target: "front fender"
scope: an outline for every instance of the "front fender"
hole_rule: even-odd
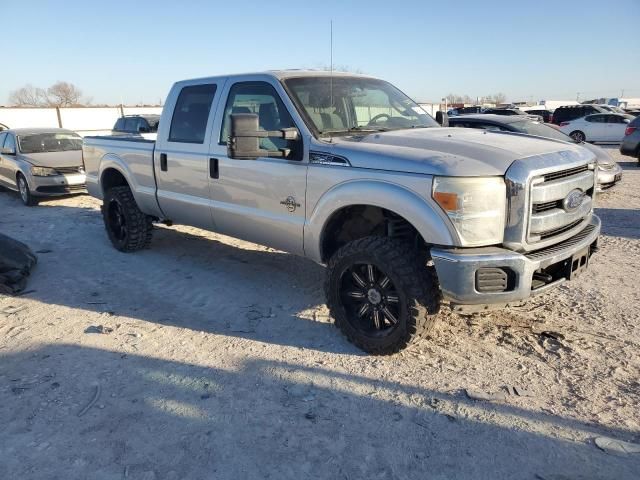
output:
[[[368,205],[382,208],[393,212],[410,222],[428,244],[443,245],[456,245],[460,243],[455,231],[446,216],[439,211],[438,207],[405,186],[382,180],[367,179],[349,181],[336,185],[321,196],[312,211],[305,226],[304,235],[305,255],[314,260],[322,263],[322,254],[321,247],[324,230],[333,214],[346,207],[358,205]],[[430,191],[429,185],[424,191]]]

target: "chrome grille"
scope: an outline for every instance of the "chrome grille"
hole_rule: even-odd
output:
[[[592,215],[596,166],[596,159],[593,153],[583,148],[571,147],[566,150],[517,160],[510,166],[505,175],[508,199],[508,204],[503,245],[512,250],[522,252],[529,252],[543,249],[564,241],[580,232],[588,223]],[[570,209],[568,194],[574,190],[578,190],[584,193],[581,204]]]
[[[574,168],[550,173],[543,176],[545,182],[567,177],[586,171],[589,169],[588,165],[585,165]]]
[[[84,173],[84,169],[80,166],[75,166],[77,167],[55,167],[55,170],[60,174],[71,174]]]
[[[531,183],[531,204],[530,215],[527,233],[527,240],[530,244],[551,239],[581,227],[591,214],[593,204],[592,201],[594,189],[594,165],[584,165],[548,173],[534,178]],[[571,209],[564,206],[564,201],[568,194],[576,189],[586,193],[578,207]]]

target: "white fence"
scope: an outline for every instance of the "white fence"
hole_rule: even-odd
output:
[[[66,128],[75,131],[81,135],[106,133],[110,132],[116,121],[121,115],[146,114],[160,114],[163,107],[124,107],[80,107],[56,108],[0,107],[0,123],[12,128]]]

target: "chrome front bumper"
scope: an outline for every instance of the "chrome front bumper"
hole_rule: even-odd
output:
[[[569,279],[570,274],[563,275],[565,267],[571,268],[570,261],[574,255],[587,249],[587,258],[595,251],[601,227],[600,219],[594,214],[585,228],[572,237],[557,244],[528,253],[518,253],[504,248],[492,247],[461,249],[432,248],[431,253],[444,297],[450,302],[455,311],[481,311],[511,303],[516,303],[533,295],[541,293]],[[491,268],[503,269],[513,277],[504,291],[488,292],[479,292],[476,287],[478,270]],[[540,281],[534,281],[534,273],[539,276],[547,276],[551,280],[541,285]],[[549,269],[554,275],[546,274],[544,269]]]

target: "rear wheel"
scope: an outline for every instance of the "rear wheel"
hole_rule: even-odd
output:
[[[437,281],[414,249],[396,240],[384,237],[366,237],[349,243],[336,252],[329,262],[325,287],[327,303],[336,324],[349,340],[364,351],[374,354],[391,354],[403,349],[410,343],[432,329],[436,322],[441,297]]]
[[[110,189],[106,192],[102,209],[104,223],[109,237],[115,248],[123,252],[131,252],[147,248],[150,244],[152,236],[152,222],[151,217],[143,213],[138,207],[129,186],[118,186]]]
[[[586,137],[584,133],[581,131],[574,131],[570,133],[570,137],[574,139],[575,141],[580,142],[584,142],[586,141]]]
[[[38,204],[37,200],[31,193],[26,179],[23,174],[19,173],[17,176],[17,183],[19,195],[23,203],[27,206],[34,206]]]

